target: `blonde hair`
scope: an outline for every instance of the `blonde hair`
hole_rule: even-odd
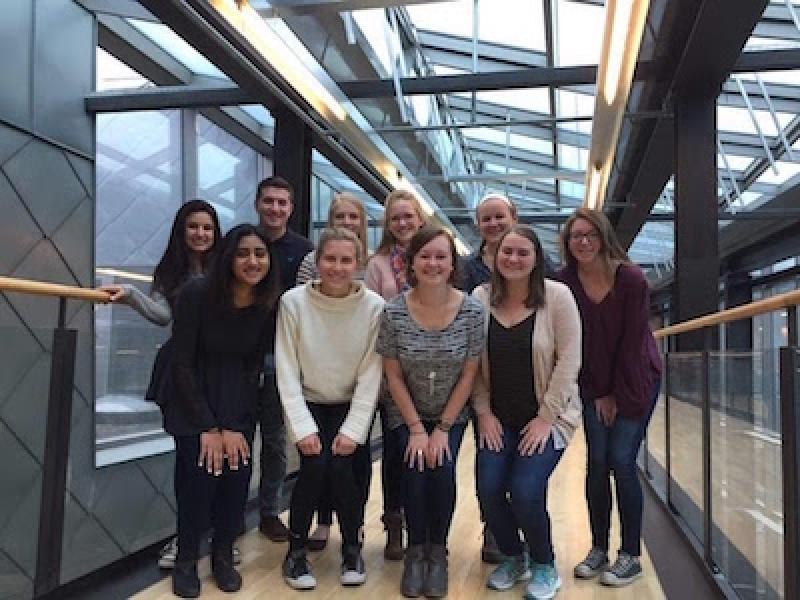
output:
[[[348,203],[354,206],[359,214],[360,218],[360,224],[356,233],[360,246],[360,256],[363,258],[358,260],[360,265],[362,260],[367,254],[367,237],[368,217],[363,203],[355,194],[348,192],[339,192],[334,197],[329,208],[327,224],[328,228],[334,228],[339,227],[334,222],[334,218],[337,207],[343,203]]]
[[[585,207],[579,207],[566,221],[561,231],[560,238],[561,253],[564,261],[573,269],[576,264],[576,260],[570,251],[569,244],[572,228],[577,219],[582,219],[590,223],[599,234],[601,246],[597,255],[603,263],[607,276],[612,282],[618,264],[632,264],[627,254],[623,249],[614,231],[613,227],[603,212]]]
[[[321,258],[324,253],[325,247],[329,242],[336,241],[350,241],[354,246],[357,264],[361,265],[363,260],[364,255],[363,246],[355,233],[342,227],[330,227],[323,230],[320,235],[315,255],[315,262],[318,266]]]
[[[407,190],[401,189],[397,189],[389,193],[384,202],[384,208],[383,231],[381,240],[374,254],[388,254],[391,247],[397,241],[388,226],[389,215],[395,203],[405,201],[410,203],[421,221],[421,227],[427,225],[427,218],[418,199],[415,194]]]
[[[506,204],[514,221],[516,221],[518,217],[517,206],[506,196],[499,193],[489,193],[482,198],[476,207],[476,221],[478,218],[482,207],[488,202],[496,199],[500,200]]]

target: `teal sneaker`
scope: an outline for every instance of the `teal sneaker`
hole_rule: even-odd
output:
[[[547,600],[553,598],[562,584],[561,580],[553,563],[549,565],[533,563],[532,574],[532,579],[527,585],[525,597],[526,600]]]
[[[500,564],[496,567],[487,579],[487,587],[494,590],[502,591],[511,589],[518,582],[528,580],[531,576],[531,572],[529,566],[529,561],[527,555],[523,555],[514,557],[504,557]]]

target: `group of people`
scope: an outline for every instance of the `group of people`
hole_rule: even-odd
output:
[[[383,239],[367,260],[366,212],[358,197],[344,193],[335,197],[317,247],[287,227],[293,204],[291,185],[278,176],[260,183],[255,201],[260,225],[238,225],[222,237],[213,207],[199,199],[185,204],[176,216],[167,250],[156,269],[149,297],[129,286],[108,286],[112,301],[126,302],[157,324],[173,323],[171,340],[160,349],[148,394],[162,406],[165,430],[176,438],[175,488],[178,520],[172,591],[181,598],[200,594],[197,561],[202,540],[212,530],[211,559],[213,580],[224,592],[241,589],[234,540],[242,531],[251,470],[253,437],[258,422],[261,436],[260,530],[272,540],[289,540],[282,576],[294,590],[317,587],[307,552],[325,548],[334,512],[342,532],[341,584],[361,585],[367,576],[362,554],[364,515],[371,479],[370,439],[376,410],[380,416],[383,453],[381,475],[386,560],[405,560],[399,589],[405,597],[444,597],[448,588],[447,540],[456,502],[456,461],[466,426],[472,421],[477,443],[476,491],[485,528],[483,556],[499,563],[487,580],[488,588],[506,590],[525,580],[527,598],[552,598],[560,587],[547,508],[547,483],[578,426],[583,424],[588,453],[586,491],[593,547],[573,571],[577,578],[597,577],[606,585],[625,585],[640,575],[642,494],[634,462],[657,397],[661,363],[648,323],[649,297],[646,279],[621,248],[607,219],[598,210],[578,209],[563,226],[561,238],[565,266],[554,272],[533,229],[518,224],[515,206],[504,196],[490,195],[478,205],[476,218],[483,242],[477,254],[461,262],[449,230],[428,224],[417,198],[405,189],[391,192],[385,202]],[[284,421],[301,458],[291,498],[288,529],[280,520],[278,498],[286,467]],[[613,472],[623,541],[612,566],[608,559]]]

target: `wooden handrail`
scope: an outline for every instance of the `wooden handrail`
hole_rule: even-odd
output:
[[[0,276],[0,291],[24,293],[28,294],[59,297],[84,300],[97,303],[109,303],[110,295],[106,292],[90,288],[85,288],[45,282]]]
[[[760,315],[791,306],[800,304],[800,290],[795,290],[725,310],[692,319],[654,331],[654,335],[657,339],[698,330],[707,327]]]

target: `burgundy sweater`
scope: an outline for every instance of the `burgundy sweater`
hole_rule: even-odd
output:
[[[558,272],[557,278],[569,286],[575,297],[581,316],[583,331],[582,366],[579,377],[580,392],[584,402],[588,403],[599,397],[613,395],[621,415],[628,418],[641,418],[648,410],[653,400],[654,385],[660,376],[662,368],[659,352],[649,326],[649,287],[641,270],[633,265],[621,264],[617,270],[611,292],[599,303],[595,303],[586,295],[574,267],[565,267]]]

